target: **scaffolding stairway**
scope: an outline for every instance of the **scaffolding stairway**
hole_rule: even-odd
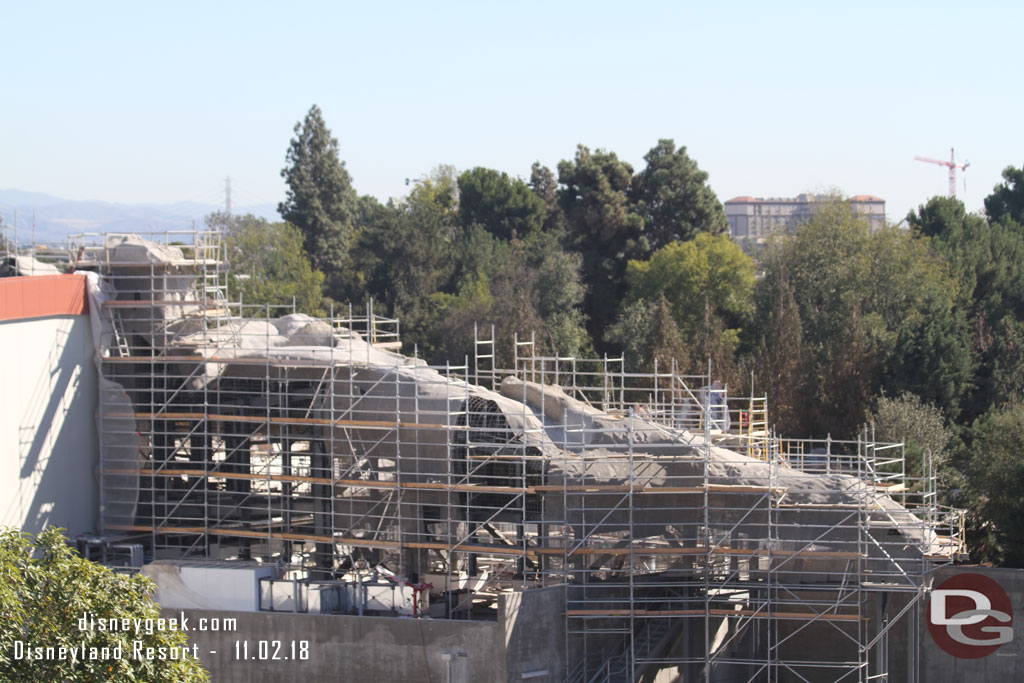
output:
[[[639,628],[631,637],[628,633],[603,661],[598,658],[594,661],[581,660],[568,676],[569,683],[636,683],[650,664],[641,660],[654,660],[664,651],[677,628],[681,626],[682,619],[663,618],[644,618]],[[630,660],[634,657],[639,661],[635,663]]]

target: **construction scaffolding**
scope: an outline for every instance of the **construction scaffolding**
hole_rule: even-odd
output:
[[[382,577],[413,591],[411,614],[447,618],[492,618],[501,593],[555,585],[565,587],[565,669],[557,681],[648,681],[660,671],[673,670],[684,681],[879,680],[888,672],[887,634],[915,617],[933,569],[963,557],[962,514],[939,506],[929,457],[920,477],[907,473],[902,444],[878,444],[866,431],[857,441],[781,439],[769,429],[767,397],[732,397],[711,373],[683,376],[673,364],[649,374],[626,372],[624,359],[542,357],[531,340],[513,339],[513,368],[497,369],[494,336],[476,335],[473,359],[438,367],[400,353],[399,321],[349,308],[320,319],[263,303],[243,304],[228,300],[222,241],[216,232],[186,234],[75,236],[67,248],[77,270],[91,272],[92,310],[100,371],[101,515],[103,533],[143,544],[150,558],[258,559],[278,564],[303,581],[362,585]]]

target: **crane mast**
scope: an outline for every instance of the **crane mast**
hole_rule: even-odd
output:
[[[915,160],[947,167],[949,170],[949,185],[948,194],[950,198],[955,198],[956,194],[956,173],[957,169],[965,170],[970,164],[967,162],[960,164],[956,163],[954,148],[951,148],[951,153],[949,161],[940,160],[926,157],[915,156]]]

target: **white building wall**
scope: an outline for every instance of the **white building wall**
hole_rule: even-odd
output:
[[[145,565],[142,570],[143,574],[153,580],[157,588],[153,599],[164,608],[195,609],[211,609],[235,611],[258,611],[260,604],[260,578],[276,578],[278,573],[275,566],[250,563],[211,561],[167,561],[161,560]]]
[[[0,525],[10,525],[34,534],[51,525],[67,528],[69,536],[96,531],[98,443],[95,422],[97,380],[88,315],[69,315],[17,320],[0,321]]]

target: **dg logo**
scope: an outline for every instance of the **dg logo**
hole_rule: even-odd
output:
[[[927,612],[927,624],[932,637],[941,648],[952,656],[965,659],[976,659],[990,655],[1002,645],[1013,640],[1012,620],[1013,616],[1011,601],[1005,590],[993,579],[979,574],[965,573],[953,576],[932,590]]]

